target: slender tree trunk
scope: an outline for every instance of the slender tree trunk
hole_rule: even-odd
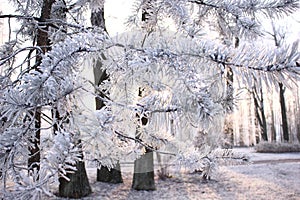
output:
[[[41,108],[38,108],[34,111],[32,111],[34,118],[35,122],[34,123],[35,133],[34,137],[30,138],[30,142],[33,144],[29,147],[29,154],[28,163],[29,171],[35,170],[39,171],[40,167],[40,137],[41,131],[40,133],[41,125]],[[37,36],[37,46],[41,48],[44,54],[48,51],[48,26],[46,26],[46,27],[38,29]],[[51,18],[51,12],[52,6],[55,1],[56,0],[44,0],[41,12],[41,21],[44,21]],[[41,54],[40,56],[38,53],[36,61],[37,64],[35,70],[38,70],[38,66],[39,66],[42,60]]]
[[[287,112],[285,103],[285,99],[284,95],[285,89],[282,83],[279,83],[279,87],[280,101],[281,110],[282,122],[283,137],[284,141],[289,141],[289,132],[288,127]]]
[[[261,87],[260,89],[260,110],[262,118],[262,136],[263,140],[268,141],[267,125],[266,116],[265,117],[264,101],[263,92]]]
[[[252,94],[255,108],[255,115],[261,130],[261,136],[262,140],[267,141],[268,141],[267,130],[267,124],[265,114],[264,106],[264,102],[262,89],[261,87],[259,91],[260,93],[260,98],[256,87],[255,85],[253,88]]]
[[[232,108],[233,102],[233,72],[231,68],[229,67],[228,66],[226,73],[226,93],[229,107],[227,109],[229,112],[233,110],[233,106]],[[230,114],[226,116],[225,121],[225,127],[224,125],[225,131],[224,129],[225,136],[227,140],[227,144],[228,142],[231,149],[234,144],[234,136],[233,125],[233,121],[231,116]]]
[[[276,141],[276,131],[274,119],[274,112],[275,111],[271,110],[271,134],[272,138],[271,136],[271,141],[274,141],[272,142]]]
[[[299,99],[300,101],[299,96],[299,89],[297,86],[297,93],[296,100],[296,104],[294,110],[295,108],[295,116],[294,120],[295,118],[296,131],[298,142],[299,144],[300,142],[300,112]]]
[[[279,82],[279,94],[281,111],[282,125],[283,136],[283,140],[287,142],[289,141],[289,130],[287,116],[287,112],[285,102],[284,91],[285,93],[285,88],[283,85],[283,83]],[[276,29],[274,24],[272,20],[272,26],[274,34],[272,35],[274,39],[275,45],[275,46],[279,48],[280,47],[282,43],[281,43],[284,37],[285,36],[280,35]]]
[[[105,166],[100,166],[102,167],[97,169],[97,181],[103,182],[116,183],[123,183],[123,179],[122,179],[120,163],[119,162],[111,169]],[[95,85],[99,86],[101,83],[109,78],[106,72],[103,68],[101,61],[96,61],[96,63],[94,67],[94,77]],[[93,26],[99,27],[106,31],[106,28],[104,16],[104,5],[100,10],[94,11],[91,14],[91,22]],[[98,110],[105,106],[104,102],[101,99],[97,98],[95,99],[96,103],[96,110]],[[104,55],[102,55],[102,59],[105,59]],[[103,97],[103,95],[99,93],[99,96]]]
[[[30,138],[31,145],[30,145],[29,149],[30,155],[29,153],[28,164],[29,172],[36,170],[39,171],[40,169],[40,137],[41,119],[41,112],[40,114],[41,109],[39,108],[33,113],[35,118],[33,119],[35,120],[34,124],[35,132],[34,136]]]

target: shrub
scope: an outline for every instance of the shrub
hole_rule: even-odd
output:
[[[294,152],[300,152],[300,144],[283,143],[265,142],[261,142],[255,146],[255,148],[256,152],[263,153],[277,153]]]

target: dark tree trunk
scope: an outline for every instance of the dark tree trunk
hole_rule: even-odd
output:
[[[274,119],[274,112],[275,111],[271,110],[271,119],[272,117],[271,121],[272,120],[271,124],[272,122],[271,127],[271,141],[274,141],[272,142],[276,141],[276,131]]]
[[[121,173],[120,163],[117,163],[114,168],[110,169],[109,169],[106,167],[102,167],[99,169],[97,169],[97,181],[111,183],[123,183],[123,181]]]
[[[94,26],[102,28],[105,31],[107,31],[106,28],[104,16],[104,7],[102,8],[97,11],[91,13],[91,24]]]
[[[118,163],[114,168],[110,169],[107,168],[109,167],[103,166],[99,169],[97,169],[97,181],[103,182],[116,183],[123,183],[123,181],[121,173],[120,164]],[[101,61],[96,61],[96,63],[94,67],[94,73],[95,85],[99,86],[101,83],[109,78],[105,70],[103,69]],[[106,28],[104,16],[104,7],[99,10],[91,13],[91,22],[93,26],[99,27],[106,31]],[[104,102],[100,99],[96,97],[96,110],[98,110],[105,106]],[[101,96],[99,97],[103,97],[105,96],[101,93],[97,95]],[[106,59],[104,55],[102,55],[102,59]]]
[[[296,104],[295,109],[294,107],[295,111],[295,116],[294,120],[295,118],[296,130],[297,137],[299,144],[300,142],[300,113],[299,98],[299,89],[297,88]]]
[[[282,123],[283,137],[284,141],[289,141],[289,132],[288,125],[287,114],[285,102],[285,98],[284,95],[285,89],[282,83],[279,83],[280,102],[281,109]]]
[[[35,170],[39,171],[40,167],[40,139],[41,117],[41,108],[39,108],[34,111],[33,110],[35,122],[35,134],[33,138],[30,138],[30,143],[31,141],[33,146],[29,147],[29,154],[28,163],[29,171]],[[42,47],[41,48],[44,54],[48,51],[48,45],[49,41],[48,34],[48,26],[46,26],[43,28],[38,29],[36,42],[38,47]],[[52,6],[55,1],[56,0],[44,0],[41,12],[41,21],[44,21],[51,18],[51,12]],[[35,70],[39,70],[38,67],[43,59],[39,53],[37,55],[36,62],[36,66]]]
[[[83,160],[83,158],[82,145],[80,140],[77,140],[80,151],[81,157],[82,160],[77,162],[75,168],[76,166],[76,171],[69,173],[65,176],[69,178],[69,181],[64,178],[59,178],[59,196],[69,198],[81,198],[87,196],[92,193],[92,191],[89,183],[88,178],[86,171],[85,164]],[[59,131],[64,128],[63,127],[64,124],[69,122],[68,119],[69,116],[67,115],[63,117],[60,116],[58,111],[53,109],[52,113],[53,119],[55,122],[53,127],[55,135],[56,134],[60,134]]]
[[[85,197],[92,193],[92,192],[87,175],[85,167],[85,163],[83,161],[79,161],[78,163],[77,161],[76,168],[78,170],[72,173],[68,173],[66,176],[71,180],[67,180],[64,178],[59,178],[59,195],[60,197],[71,198],[80,198]]]
[[[300,124],[298,124],[296,125],[297,129],[297,137],[299,144],[300,142]],[[298,119],[298,123],[300,123],[299,121]]]
[[[132,188],[136,190],[155,190],[154,170],[153,155],[153,151],[149,151],[149,149],[146,149],[146,153],[139,158],[140,159],[135,160],[134,165],[134,173],[133,177]]]
[[[260,127],[261,133],[261,137],[263,141],[268,141],[267,128],[267,123],[265,115],[264,105],[264,101],[262,88],[259,89],[259,95],[258,93],[256,85],[253,88],[252,94],[254,102],[255,110],[255,115],[257,120]]]
[[[266,117],[265,115],[264,102],[262,89],[261,87],[260,92],[261,98],[260,96],[261,103],[260,107],[262,119],[262,136],[263,140],[268,141],[267,125]]]

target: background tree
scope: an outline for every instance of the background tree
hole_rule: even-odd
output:
[[[97,181],[113,183],[121,183],[123,182],[121,172],[120,164],[118,161],[115,166],[111,169],[106,166],[101,166],[97,170]],[[97,7],[92,8],[91,15],[91,24],[95,27],[99,28],[107,32],[105,23],[104,12],[104,1],[98,4],[101,4]],[[95,85],[96,87],[100,85],[102,83],[109,78],[106,72],[107,71],[102,68],[103,63],[99,60],[95,61],[95,65],[93,68],[94,73]],[[96,105],[96,109],[99,110],[105,106],[105,104],[103,100],[99,98],[95,97]],[[98,95],[104,98],[104,97],[101,90]],[[105,59],[105,57],[103,53],[103,58],[101,59]]]
[[[280,100],[281,110],[282,124],[283,136],[283,140],[288,142],[289,140],[289,130],[287,117],[287,113],[285,99],[284,95],[285,91],[285,88],[282,83],[279,83],[279,88]]]
[[[33,117],[34,115],[35,120],[34,124],[35,124],[36,133],[35,134],[30,140],[32,144],[32,145],[29,146],[30,156],[29,154],[28,165],[30,170],[35,170],[33,169],[39,170],[40,166],[40,143],[41,131],[40,133],[41,125],[41,107],[34,110],[32,112]],[[40,27],[40,28],[35,31],[37,31],[36,36],[36,46],[41,48],[42,52],[45,53],[49,50],[49,39],[48,32],[49,26],[47,25],[44,27]],[[42,22],[51,18],[51,14],[52,6],[55,1],[55,0],[46,0],[42,2],[42,6],[40,16],[41,22]],[[35,67],[34,65],[34,70],[39,70],[38,67],[42,61],[42,57],[40,56],[40,52],[37,52],[36,63]],[[29,119],[32,116],[28,116]]]
[[[260,137],[257,138],[262,138],[263,141],[268,141],[267,122],[265,112],[264,97],[263,88],[262,90],[261,80],[258,81],[254,76],[254,85],[252,91],[251,91],[255,109],[255,114],[258,124],[260,128]],[[261,140],[257,139],[256,143],[260,143],[258,142]]]
[[[74,143],[78,147],[80,159],[72,166],[76,168],[76,171],[72,171],[65,174],[65,177],[59,177],[59,196],[63,197],[72,198],[81,198],[87,196],[92,193],[91,187],[90,185],[85,166],[84,157],[82,148],[82,144],[80,138],[75,138]],[[68,122],[70,113],[66,112],[64,116],[61,116],[59,108],[55,107],[55,108],[51,110],[52,114],[53,128],[53,133],[56,134],[64,131],[64,127]],[[56,0],[51,11],[51,18],[62,21],[67,22],[67,13],[69,9],[64,1]],[[58,35],[51,43],[56,43],[64,40],[67,37],[64,35]],[[50,33],[54,31],[59,31],[57,27],[52,27]],[[67,26],[63,26],[62,31],[67,32]]]
[[[289,142],[289,129],[287,116],[287,112],[285,98],[284,94],[286,89],[282,82],[279,82],[279,98],[281,111],[282,127],[283,139],[284,141]],[[283,30],[276,29],[276,28],[273,21],[272,22],[272,29],[273,33],[270,33],[274,40],[275,45],[276,47],[280,47],[283,43],[285,38],[285,34],[283,31]]]
[[[132,188],[138,190],[155,190],[154,169],[153,149],[151,146],[147,147],[146,145],[145,150],[145,154],[143,155],[139,158],[134,161],[134,171],[133,175]],[[148,11],[148,9],[156,2],[154,1],[147,0],[143,6],[142,13],[142,22],[144,23],[144,27],[149,27],[147,31],[146,29],[147,34],[151,34],[152,30],[151,26],[147,25],[147,23],[151,23],[151,17],[154,17],[148,12],[151,12],[150,10]],[[137,117],[140,122],[140,126],[146,126],[148,123],[148,116],[146,115],[141,114],[137,114]],[[143,96],[143,90],[144,90],[141,86],[138,90],[138,95],[141,99]],[[137,127],[136,139],[140,139],[140,135],[139,130],[141,127]],[[146,35],[145,38],[146,40]]]

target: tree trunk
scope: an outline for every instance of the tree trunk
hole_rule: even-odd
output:
[[[272,108],[271,110],[271,141],[275,142],[276,140],[276,131],[274,117],[274,112]]]
[[[140,157],[139,159],[135,160],[134,165],[134,173],[133,177],[132,188],[136,190],[155,190],[154,169],[153,153],[152,149],[145,147],[145,154]],[[143,126],[147,125],[148,121],[148,119],[145,115],[145,117],[141,117],[141,122],[142,126]],[[142,90],[140,87],[139,92],[139,96],[142,96]],[[136,138],[139,138],[139,134],[137,131],[136,136]],[[139,118],[141,116],[137,115],[138,119]]]
[[[97,181],[103,182],[114,183],[123,183],[123,181],[121,173],[120,164],[118,163],[114,168],[110,169],[107,168],[109,167],[103,166],[99,169],[97,169]],[[94,75],[94,81],[96,86],[99,86],[101,83],[109,78],[105,70],[103,70],[102,63],[98,59],[95,64],[93,71]],[[91,22],[93,26],[99,27],[106,31],[106,28],[104,16],[104,7],[100,9],[91,13]],[[98,110],[105,106],[104,102],[101,99],[97,98],[95,99],[96,103],[96,110]],[[106,59],[104,55],[102,55],[102,59]],[[99,96],[104,97],[100,92]]]
[[[299,144],[300,142],[300,113],[299,98],[299,90],[297,86],[297,93],[296,100],[296,104],[294,110],[295,108],[295,116],[294,120],[295,118],[296,131],[298,142]]]
[[[259,95],[258,93],[256,85],[254,85],[252,93],[255,109],[255,115],[257,120],[260,127],[261,133],[260,132],[262,140],[267,141],[268,141],[267,128],[267,123],[265,115],[264,105],[264,101],[262,88],[261,87],[259,91],[260,93]]]
[[[226,139],[224,146],[226,148],[232,148],[234,145],[234,135],[232,119],[230,119],[230,116],[226,116],[224,123],[224,127],[225,141]]]
[[[280,102],[281,109],[282,123],[283,137],[284,141],[289,141],[289,134],[288,125],[287,114],[285,102],[285,98],[284,95],[285,89],[282,83],[279,83]]]
[[[81,157],[82,160],[77,162],[75,166],[76,167],[76,171],[69,173],[65,176],[69,178],[69,180],[64,179],[66,178],[60,177],[59,180],[59,196],[69,198],[81,198],[87,196],[92,193],[88,178],[86,171],[85,164],[83,160],[83,158],[82,145],[80,140],[77,140],[79,146]],[[68,119],[68,115],[64,117],[61,117],[58,112],[59,111],[54,110],[52,115],[55,122],[53,127],[55,135],[56,134],[60,134],[59,130],[63,129],[63,124],[69,122]]]
[[[146,153],[139,158],[140,159],[135,160],[134,165],[134,173],[133,177],[132,188],[136,190],[155,190],[154,170],[153,151],[149,151],[149,149],[146,149]]]
[[[33,137],[29,140],[32,144],[30,145],[29,150],[30,153],[28,159],[28,164],[29,172],[36,170],[39,171],[40,167],[40,140],[41,116],[41,110],[40,108],[36,111],[34,112],[35,120],[34,127],[35,125],[35,133]]]
[[[229,66],[226,71],[226,96],[227,102],[226,104],[228,105],[226,109],[228,112],[232,112],[233,108],[233,77],[233,72],[231,68]],[[230,114],[228,114],[225,119],[225,127],[224,125],[225,130],[224,131],[226,139],[227,139],[227,144],[228,142],[231,148],[234,144],[234,138],[233,123],[232,118]]]
[[[153,151],[145,146],[145,149],[146,147],[145,154],[140,157],[139,159],[135,160],[134,165],[134,173],[133,177],[132,188],[136,190],[155,190],[154,169],[153,155]],[[147,0],[143,9],[142,14],[142,21],[146,22],[150,17],[150,15],[147,11],[147,6],[151,6],[150,4],[152,3],[151,0]],[[148,122],[148,120],[147,116],[141,118],[141,124],[145,126]],[[139,88],[138,94],[141,98],[142,96],[142,88]],[[136,138],[139,138],[139,134],[138,131],[136,134]]]
[[[35,122],[34,124],[35,128],[35,134],[33,138],[30,138],[30,143],[31,141],[33,146],[29,147],[29,154],[28,163],[29,171],[35,170],[39,171],[40,167],[40,139],[41,117],[41,108],[36,109],[38,110],[33,111]],[[48,35],[48,26],[46,26],[43,28],[38,29],[36,42],[38,47],[42,47],[41,48],[44,54],[48,51],[48,44],[49,40]],[[55,1],[56,0],[44,0],[41,12],[41,21],[44,21],[51,18],[51,12],[52,6]],[[35,70],[38,70],[38,66],[39,66],[42,60],[42,58],[40,54],[38,54],[36,60],[36,66]]]
[[[72,173],[68,173],[66,176],[70,179],[69,181],[64,178],[60,177],[59,180],[59,195],[60,197],[71,198],[80,198],[85,197],[92,193],[92,192],[87,175],[85,168],[85,164],[84,161],[80,161],[76,163],[76,169],[78,170]]]
[[[262,134],[261,132],[263,140],[268,141],[267,125],[266,116],[265,117],[264,101],[263,92],[261,87],[260,89],[260,96],[261,94],[260,101],[260,108],[261,112],[262,124]]]
[[[114,168],[110,169],[106,168],[108,167],[103,167],[103,166],[99,169],[97,169],[97,181],[111,183],[123,183],[123,181],[121,173],[120,163],[118,162],[115,166]]]
[[[233,99],[234,88],[233,86],[234,76],[232,68],[228,67],[227,66],[226,75],[226,96],[228,103],[227,102],[228,107],[225,109],[229,112],[232,112],[233,110],[233,104],[234,106]],[[228,147],[232,148],[232,147],[234,144],[234,136],[233,121],[231,116],[230,114],[226,116],[224,124],[224,131],[226,140],[226,147]],[[239,44],[240,41],[238,37],[235,37],[235,41],[234,46],[236,48],[238,48]]]

